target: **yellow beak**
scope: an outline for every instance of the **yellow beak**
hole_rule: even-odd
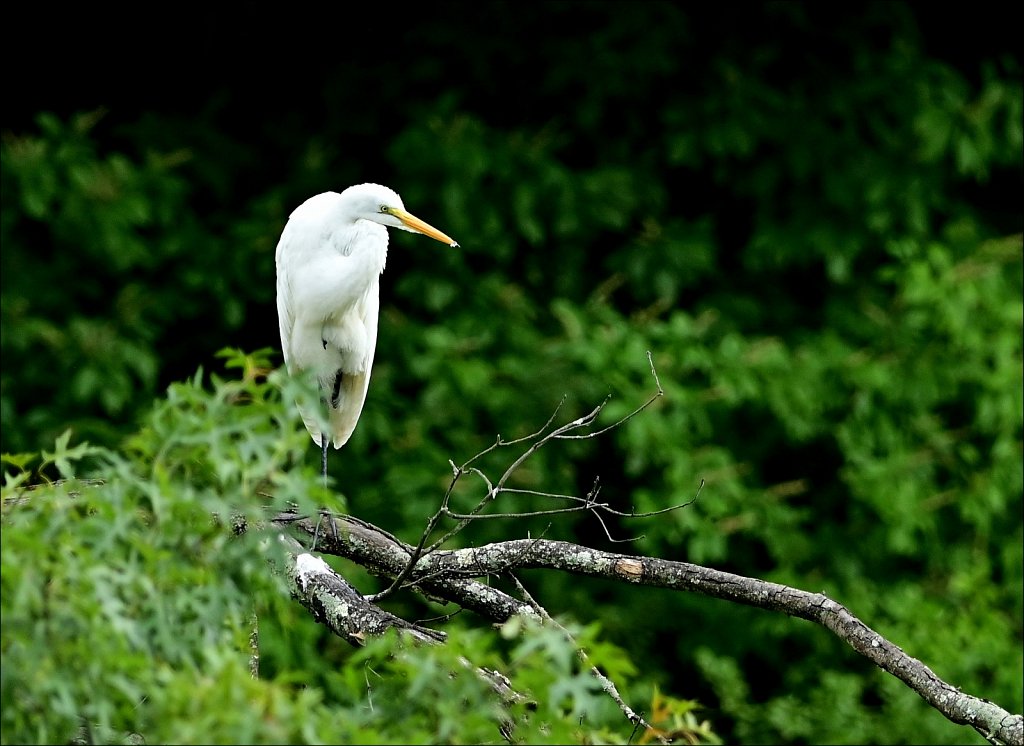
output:
[[[390,212],[412,231],[420,233],[453,247],[458,247],[458,243],[445,234],[424,221],[409,213],[393,207]]]

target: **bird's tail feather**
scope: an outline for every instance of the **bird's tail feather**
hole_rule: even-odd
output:
[[[333,443],[335,449],[339,449],[349,440],[355,429],[364,403],[368,385],[368,374],[344,374],[333,401],[328,402],[329,413],[328,420],[328,436]],[[308,408],[299,407],[300,414],[307,430],[315,443],[321,446],[321,419]]]

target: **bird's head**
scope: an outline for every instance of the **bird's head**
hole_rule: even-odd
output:
[[[400,196],[393,190],[383,185],[367,183],[349,187],[341,193],[341,197],[350,207],[351,211],[356,217],[379,223],[386,226],[422,234],[453,247],[459,246],[453,239],[407,211]]]

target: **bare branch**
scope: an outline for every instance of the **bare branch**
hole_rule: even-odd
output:
[[[325,514],[317,522],[285,512],[272,519],[279,525],[288,524],[318,541],[322,551],[350,558],[379,576],[394,579],[383,592],[359,600],[366,606],[406,586],[432,598],[450,602],[502,623],[516,614],[551,619],[511,573],[523,568],[544,568],[705,595],[805,619],[824,627],[888,673],[899,679],[952,722],[970,726],[991,742],[1024,746],[1024,717],[1010,713],[993,703],[964,693],[940,679],[929,668],[868,627],[843,606],[819,594],[687,563],[600,551],[569,543],[539,538],[515,540],[466,549],[442,550],[441,546],[475,520],[550,515],[588,510],[597,518],[610,542],[614,540],[601,514],[629,518],[657,516],[693,504],[705,486],[703,479],[690,501],[661,510],[645,512],[615,510],[607,501],[598,502],[599,479],[586,497],[507,487],[508,480],[531,456],[554,439],[591,439],[625,423],[664,395],[650,352],[648,358],[658,391],[643,404],[611,425],[591,432],[578,432],[594,424],[609,399],[584,415],[551,429],[561,403],[542,428],[529,436],[506,442],[499,435],[494,443],[458,467],[451,460],[452,477],[439,509],[432,515],[414,548],[372,525],[351,517]],[[569,507],[527,512],[483,513],[484,509],[502,494],[529,496],[570,501]],[[454,488],[465,474],[480,477],[487,491],[473,509],[463,514],[449,508]],[[501,447],[529,443],[494,482],[473,463]],[[510,576],[527,600],[526,604],[473,578]],[[605,678],[606,689],[633,724],[651,727],[624,703],[612,683]],[[442,518],[452,518],[458,523],[429,545],[428,541]],[[324,537],[318,527],[321,520],[331,523]]]
[[[986,700],[966,694],[939,678],[931,669],[864,624],[845,607],[823,595],[683,562],[605,552],[569,543],[540,538],[509,541],[466,549],[438,551],[421,556],[408,576],[408,585],[431,597],[451,601],[501,623],[517,614],[537,615],[536,609],[484,584],[468,578],[508,574],[515,569],[544,568],[700,594],[790,615],[820,624],[884,670],[899,679],[952,722],[970,726],[992,742],[1024,746],[1024,718]],[[330,516],[326,519],[339,522],[342,528],[321,534],[320,550],[350,558],[374,572],[391,577],[408,568],[413,549],[364,522],[348,517]],[[289,524],[311,537],[317,532],[316,521],[286,513],[279,516],[282,525]]]
[[[441,508],[430,520],[423,534],[424,541],[436,525],[440,514],[458,521],[456,525],[420,552],[415,553],[416,558],[435,551],[464,529],[470,522],[476,520],[517,518],[576,512],[586,510],[593,511],[611,541],[630,541],[634,539],[612,539],[605,522],[595,512],[601,510],[613,515],[634,518],[652,516],[686,507],[695,500],[700,491],[689,502],[646,513],[618,511],[606,503],[597,503],[594,499],[598,490],[596,479],[594,490],[586,498],[510,488],[505,485],[514,472],[529,458],[552,440],[563,439],[590,439],[616,428],[643,411],[664,394],[651,354],[648,350],[647,357],[657,390],[647,401],[614,423],[597,431],[579,434],[572,432],[592,425],[609,400],[610,396],[591,411],[542,435],[550,426],[565,400],[564,396],[544,426],[531,435],[511,441],[503,441],[499,435],[494,444],[471,458],[460,467],[449,460],[454,475],[443,498]],[[483,513],[484,508],[503,494],[525,494],[578,501],[582,504],[575,507],[526,512]],[[478,468],[470,464],[499,447],[530,441],[529,447],[505,469],[495,484]],[[460,477],[471,472],[483,480],[487,488],[485,496],[467,513],[452,511],[449,507],[451,495]],[[393,592],[394,586],[384,594]]]
[[[362,645],[369,636],[378,636],[393,628],[410,635],[413,639],[423,642],[442,642],[447,638],[443,633],[410,623],[375,606],[366,602],[354,588],[321,559],[302,550],[297,553],[293,551],[285,554],[289,559],[287,574],[292,583],[292,593],[313,615],[316,620],[326,625],[332,632],[355,645]],[[302,548],[292,539],[281,536],[281,540]]]
[[[317,546],[319,551],[348,559],[366,568],[370,573],[387,578],[395,578],[408,568],[415,548],[402,542],[388,532],[355,517],[329,515],[322,519],[335,521],[339,525],[332,530],[320,533]],[[475,580],[461,578],[447,573],[439,580],[424,572],[408,585],[429,598],[451,602],[487,618],[504,621],[518,614],[535,615],[530,606],[495,588]],[[282,512],[271,519],[274,524],[289,527],[304,534],[311,542],[317,531],[317,521],[291,512]],[[371,604],[372,596],[362,600]]]
[[[562,439],[586,439],[593,438],[620,426],[646,409],[657,399],[664,395],[664,391],[660,383],[653,361],[651,352],[647,351],[648,360],[650,364],[652,376],[653,376],[658,390],[643,404],[617,421],[595,432],[579,435],[562,435],[556,436]],[[607,400],[598,409],[602,408],[607,402]]]
[[[438,552],[424,558],[425,570],[435,571],[450,564],[464,574],[474,566],[479,573],[490,574],[517,568],[550,568],[586,575],[617,579],[632,583],[693,592],[799,617],[823,626],[888,673],[899,679],[952,722],[972,727],[985,737],[997,743],[1023,744],[1024,740],[1024,716],[1011,714],[994,703],[964,693],[941,679],[928,667],[871,629],[843,606],[820,593],[812,593],[774,583],[732,574],[688,563],[603,552],[564,542],[545,540],[520,540],[464,550]]]

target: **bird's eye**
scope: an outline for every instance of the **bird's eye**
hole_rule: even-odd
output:
[[[381,205],[379,209],[381,213],[386,213],[390,212],[390,210],[387,205]]]

